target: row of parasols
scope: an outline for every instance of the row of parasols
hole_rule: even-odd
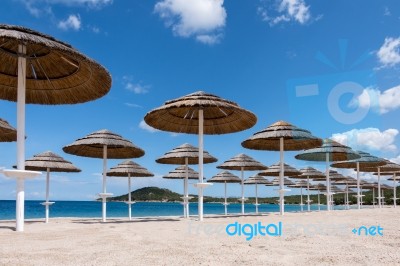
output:
[[[396,173],[400,171],[400,165],[381,159],[360,151],[360,158],[352,161],[337,162],[331,166],[339,168],[357,168],[357,164],[363,166],[360,171],[373,172],[378,176],[378,183],[370,183],[350,177],[346,177],[333,170],[329,171],[330,184],[313,184],[309,181],[320,181],[325,179],[326,175],[312,167],[308,167],[298,170],[287,164],[283,164],[283,176],[300,180],[295,183],[284,177],[282,187],[280,183],[280,162],[267,167],[246,154],[240,154],[226,161],[216,168],[226,169],[211,178],[206,182],[213,183],[224,183],[224,202],[225,216],[227,212],[227,183],[241,183],[241,196],[242,214],[245,213],[244,185],[255,184],[255,209],[258,214],[258,185],[273,186],[280,186],[279,193],[284,197],[282,191],[290,191],[283,186],[300,188],[301,192],[300,207],[303,212],[303,188],[307,188],[307,210],[310,211],[310,190],[318,190],[318,210],[320,210],[320,191],[328,196],[328,206],[333,206],[333,194],[345,193],[344,202],[347,210],[350,204],[349,193],[354,192],[348,189],[357,187],[358,208],[361,208],[362,203],[360,191],[364,188],[373,190],[378,189],[378,206],[382,206],[384,197],[379,193],[384,189],[394,189],[394,194],[393,202],[396,207]],[[154,175],[145,168],[130,160],[125,161],[107,171],[106,158],[130,158],[144,156],[144,151],[120,136],[107,130],[101,130],[86,136],[63,148],[64,152],[87,157],[104,158],[103,192],[98,195],[102,198],[102,219],[106,222],[106,199],[114,195],[106,191],[106,176],[123,176],[128,177],[128,218],[132,219],[131,205],[135,203],[131,197],[131,177],[150,177]],[[197,164],[199,160],[199,149],[189,144],[184,144],[175,148],[156,160],[157,163],[165,164],[182,165],[163,177],[173,179],[184,179],[183,203],[183,217],[189,218],[189,201],[192,197],[188,193],[188,179],[199,179],[199,174],[187,165],[192,164]],[[45,206],[45,222],[49,222],[49,208],[54,202],[49,201],[49,192],[50,172],[78,172],[82,171],[69,162],[53,152],[45,152],[25,161],[25,169],[30,170],[47,172],[46,181],[46,201],[41,204]],[[1,141],[14,141],[16,132],[5,120],[0,120],[1,136]],[[380,184],[380,175],[392,175],[393,187]],[[203,163],[214,163],[218,160],[207,152],[203,151]],[[330,145],[343,150],[348,148],[336,142],[325,140],[322,147]],[[286,122],[280,121],[266,128],[279,130],[275,127],[294,127]],[[261,171],[244,181],[243,171]],[[241,178],[231,173],[226,170],[236,170],[241,172]],[[265,179],[264,176],[277,177],[272,181]],[[307,151],[295,157],[300,157],[310,153]],[[340,188],[334,185],[343,185],[344,189]],[[330,186],[331,193],[327,193]]]
[[[24,231],[24,183],[26,178],[32,178],[41,174],[39,171],[25,169],[25,137],[30,134],[25,134],[25,103],[51,105],[83,103],[101,98],[110,91],[112,83],[111,75],[105,67],[78,51],[70,45],[45,34],[19,26],[0,24],[0,99],[17,102],[17,136],[17,170],[3,169],[3,174],[16,180],[16,231]],[[198,210],[199,220],[203,221],[203,190],[212,184],[204,181],[203,166],[204,162],[204,152],[203,134],[213,135],[239,132],[253,127],[257,121],[256,115],[233,102],[205,92],[199,91],[194,93],[169,101],[147,113],[144,118],[145,122],[152,127],[164,131],[198,135],[198,158],[194,163],[199,165],[199,174],[198,181],[195,185],[198,190]],[[308,131],[280,121],[255,134],[243,142],[242,146],[249,149],[275,151],[280,151],[279,170],[279,195],[280,213],[284,215],[284,151],[305,151],[295,157],[298,159],[312,161],[326,161],[326,197],[331,199],[331,188],[329,174],[329,162],[348,161],[340,166],[356,168],[358,173],[357,184],[358,189],[357,200],[361,202],[359,170],[377,171],[380,177],[381,166],[388,163],[383,160],[373,157],[365,157],[347,147],[330,140],[323,140],[314,136]],[[103,158],[103,192],[99,195],[103,200],[103,219],[105,219],[106,198],[110,196],[106,189],[107,158],[137,158],[144,155],[144,151],[116,134],[104,130],[93,133],[90,137],[83,138],[64,148],[64,152],[88,157]],[[9,133],[0,132],[2,139]],[[239,167],[242,173],[247,167]],[[326,208],[330,210],[330,200]]]

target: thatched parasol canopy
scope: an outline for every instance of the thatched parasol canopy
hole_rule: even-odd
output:
[[[317,190],[321,191],[326,190],[326,185],[325,185],[321,183],[318,184],[317,184],[310,186],[310,188],[308,189],[313,190]]]
[[[345,180],[348,178],[344,176],[336,171],[332,170],[329,171],[330,180],[333,181],[338,181]]]
[[[128,176],[133,177],[151,177],[155,175],[147,170],[147,169],[140,165],[130,160],[127,160],[123,162],[114,167],[113,167],[107,172],[107,176],[128,177]]]
[[[279,121],[256,133],[248,139],[242,142],[242,146],[249,149],[262,150],[269,150],[280,151],[280,139],[283,138],[284,140],[284,145],[283,150],[287,151],[300,150],[312,148],[316,147],[321,145],[322,140],[318,138],[313,136],[310,131],[303,129],[297,127],[287,122],[283,121]]]
[[[108,130],[104,129],[92,133],[84,137],[77,140],[71,144],[63,147],[63,151],[67,153],[76,155],[81,156],[95,158],[103,158],[103,146],[107,145],[107,158],[112,159],[117,159],[136,158],[140,157],[144,155],[144,151],[140,148],[136,146],[130,141],[123,138],[119,135],[112,132]]]
[[[12,142],[17,140],[17,133],[16,129],[11,126],[10,126],[8,122],[0,118],[0,142]]]
[[[309,179],[316,180],[323,180],[326,178],[325,174],[312,167],[306,167],[299,170],[302,174],[298,176],[293,176],[290,178],[305,178],[309,177]]]
[[[299,188],[307,188],[307,186],[309,186],[308,182],[305,180],[298,180],[300,181],[296,181],[293,185],[288,185],[288,187]]]
[[[284,180],[283,184],[287,186],[290,185],[294,185],[295,183],[289,179],[288,178],[284,178]],[[278,176],[274,178],[271,182],[275,185],[280,185],[280,181]]]
[[[172,100],[166,101],[165,104],[147,113],[144,119],[147,124],[153,127],[164,131],[194,134],[198,134],[199,130],[199,123],[198,110],[202,109],[204,113],[204,134],[222,134],[242,131],[255,125],[257,118],[253,113],[242,108],[237,104],[231,101],[226,100],[214,95],[201,91],[200,91]]]
[[[177,147],[166,153],[155,161],[158,162],[156,163],[166,164],[185,165],[185,161],[186,157],[188,160],[188,164],[198,164],[199,156],[199,149],[187,143]],[[203,162],[206,163],[213,163],[217,161],[217,159],[209,154],[207,151],[203,151]]]
[[[386,164],[382,166],[379,166],[379,170],[381,175],[385,175],[392,174],[396,172],[400,172],[400,165],[397,164],[387,160],[384,160]],[[378,168],[377,166],[373,167],[360,167],[360,171],[363,172],[377,172]]]
[[[206,182],[217,183],[240,183],[241,181],[241,179],[228,171],[223,171],[214,176]]]
[[[280,163],[278,162],[268,167],[268,169],[260,172],[259,171],[258,175],[263,176],[279,176],[280,172]],[[296,169],[293,167],[287,164],[284,164],[284,176],[290,177],[295,176],[301,175],[301,172]]]
[[[345,177],[345,179],[335,180],[332,181],[332,184],[343,185],[351,185],[349,184],[355,185],[357,184],[357,180],[351,177]]]
[[[105,68],[91,59],[79,52],[71,46],[52,37],[23,27],[17,26],[0,24],[0,55],[2,64],[0,66],[0,99],[12,101],[17,101],[17,78],[18,56],[24,56],[27,60],[26,77],[26,103],[45,104],[49,105],[82,103],[99,98],[107,94],[111,86],[111,76]],[[21,43],[26,45],[26,55],[21,55],[18,51],[18,47]]]
[[[334,161],[338,161],[353,160],[362,157],[356,152],[349,147],[341,144],[337,142],[330,139],[324,139],[321,147],[314,148],[306,150],[300,154],[296,155],[295,158],[297,159],[309,161],[326,161],[326,156],[328,153],[328,159],[330,162]]]
[[[357,159],[353,160],[337,162],[330,165],[333,167],[338,168],[356,168],[357,166],[357,162],[360,166],[360,168],[369,167],[373,167],[382,166],[386,164],[385,160],[381,158],[377,157],[365,152],[361,151],[357,151],[357,152],[361,157]]]
[[[163,178],[170,179],[184,179],[186,174],[185,166],[180,166],[178,167],[172,171],[170,171],[167,175],[163,176]],[[199,175],[196,171],[189,167],[188,168],[188,179],[198,179]]]
[[[48,151],[33,156],[33,158],[27,159],[25,162],[25,167],[27,170],[40,171],[47,171],[48,168],[50,172],[81,172],[81,170],[76,167],[70,162],[66,160],[60,156],[50,151]]]
[[[216,167],[220,169],[233,170],[244,170],[251,171],[262,170],[266,170],[268,167],[257,161],[251,157],[247,155],[242,153],[237,155],[220,165]]]
[[[259,184],[268,185],[272,185],[272,182],[268,180],[263,177],[258,175],[255,175],[248,178],[248,179],[244,181],[244,184],[248,185],[251,184]]]

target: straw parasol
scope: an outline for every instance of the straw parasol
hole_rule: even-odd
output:
[[[301,212],[303,212],[303,205],[304,207],[303,200],[303,188],[305,188],[309,187],[309,182],[308,182],[304,180],[298,180],[300,181],[296,181],[295,184],[291,185],[287,185],[289,186],[287,187],[300,188],[301,196],[300,200],[300,204]]]
[[[349,209],[349,187],[353,185],[357,185],[357,180],[351,177],[346,176],[345,179],[339,180],[341,179],[333,181],[332,184],[339,185],[345,185],[345,193],[346,191],[345,198],[345,203],[346,209]],[[352,192],[351,190],[350,192]]]
[[[306,167],[301,169],[300,168],[301,175],[293,177],[291,178],[307,178],[307,211],[310,212],[310,203],[313,201],[311,200],[310,199],[310,178],[314,180],[320,180],[326,176],[321,172],[312,167]]]
[[[31,158],[25,161],[25,169],[29,170],[38,171],[46,171],[46,201],[40,204],[45,205],[45,222],[48,223],[49,221],[49,207],[55,203],[49,201],[49,190],[50,176],[50,172],[81,172],[81,170],[73,165],[71,162],[66,160],[60,156],[50,151],[47,151],[42,153],[35,155]]]
[[[233,170],[237,170],[241,171],[241,209],[242,214],[244,214],[244,203],[246,199],[244,197],[244,180],[243,171],[249,171],[266,170],[267,168],[266,166],[257,161],[251,157],[247,155],[242,153],[237,155],[220,165],[216,167],[220,169]]]
[[[124,177],[128,177],[128,202],[125,203],[128,205],[128,216],[129,220],[132,220],[131,209],[131,205],[135,203],[136,202],[132,202],[131,197],[131,177],[151,177],[155,175],[147,170],[147,169],[140,165],[130,160],[127,160],[123,162],[114,167],[113,167],[107,172],[107,176]]]
[[[247,129],[255,125],[257,118],[253,113],[242,108],[234,102],[226,100],[214,95],[206,93],[202,91],[200,91],[172,100],[165,102],[165,104],[147,113],[144,119],[147,124],[155,128],[166,131],[193,134],[198,134],[199,138],[199,183],[195,184],[198,189],[198,206],[199,220],[203,221],[203,189],[212,184],[203,182],[203,134],[221,134],[237,132]]]
[[[320,211],[321,210],[320,205],[321,207],[320,200],[320,192],[326,189],[326,186],[324,184],[320,183],[315,185],[314,185],[309,188],[311,190],[316,190],[317,192],[318,204],[317,202],[318,207],[318,211]]]
[[[258,214],[258,206],[261,204],[258,204],[258,184],[267,185],[273,185],[273,183],[261,176],[257,175],[253,175],[243,182],[246,185],[250,185],[255,184],[255,202],[256,214]]]
[[[280,162],[278,162],[268,167],[268,169],[260,172],[259,171],[258,175],[263,176],[270,176],[279,177],[279,179],[273,179],[276,180],[280,180],[279,183],[280,188],[279,189],[280,198],[279,203],[280,205],[284,205],[284,196],[283,192],[287,191],[291,191],[289,190],[284,188],[285,183],[284,182],[280,177],[282,173],[281,174],[281,169],[283,169],[283,175],[289,177],[296,176],[301,174],[298,170],[291,166],[287,164],[283,163],[283,168],[280,167],[282,167]],[[283,215],[283,213],[284,208],[280,206],[280,210],[283,212],[281,214]]]
[[[224,170],[226,171],[223,171],[214,176],[206,182],[217,183],[224,183],[224,197],[225,199],[223,204],[224,206],[225,211],[225,215],[227,215],[227,207],[229,204],[227,201],[227,183],[240,183],[241,181],[241,179],[228,171]]]
[[[166,153],[161,157],[156,160],[157,163],[166,164],[172,164],[185,165],[186,168],[188,168],[188,164],[198,164],[199,160],[199,149],[187,143],[177,147]],[[187,218],[189,217],[189,200],[193,197],[189,197],[188,190],[188,178],[184,178],[184,194],[182,198],[183,199],[184,217]],[[217,161],[217,159],[210,155],[207,151],[203,151],[203,163],[213,163]]]
[[[258,150],[265,150],[280,151],[280,188],[279,192],[280,196],[280,214],[284,215],[284,195],[285,191],[283,188],[284,166],[284,151],[291,151],[307,149],[319,146],[321,145],[321,139],[313,136],[310,131],[299,128],[284,121],[279,121],[256,133],[248,139],[242,142],[242,146],[246,148]]]
[[[185,179],[186,177],[186,167],[184,166],[180,166],[171,171],[166,175],[162,177],[164,178],[167,179]],[[189,167],[187,167],[188,171],[187,170],[188,176],[187,174],[188,179],[198,179],[199,174],[196,171]]]
[[[17,140],[17,133],[16,129],[11,126],[10,126],[8,122],[0,118],[0,142],[12,142]]]
[[[25,152],[25,103],[53,105],[82,103],[99,98],[107,94],[111,86],[111,76],[104,67],[79,52],[70,45],[33,30],[18,26],[0,24],[0,59],[2,63],[0,67],[0,99],[17,102],[17,170],[4,170],[6,176],[17,178],[16,231],[23,231],[24,227],[24,179],[34,177],[40,174],[39,172],[24,172]]]
[[[331,165],[332,167],[339,168],[343,168],[352,169],[356,168],[357,172],[357,206],[359,210],[361,207],[360,184],[359,186],[360,178],[360,167],[371,167],[382,166],[386,164],[383,159],[373,156],[368,153],[361,151],[357,151],[357,152],[361,157],[358,159],[353,160],[349,161],[338,162]]]
[[[329,201],[330,195],[329,172],[329,162],[351,160],[360,158],[360,155],[354,151],[349,147],[341,144],[337,142],[330,139],[324,139],[321,147],[309,149],[295,156],[296,159],[304,160],[309,161],[326,161],[326,176],[327,196],[326,194],[327,200],[327,210],[330,211],[330,206]]]
[[[396,185],[396,177],[400,172],[400,165],[397,164],[389,161],[387,161],[387,164],[380,167],[380,174],[383,175],[392,175],[392,177],[386,180],[393,181],[393,199],[392,197],[394,208],[396,208],[397,204],[396,200],[397,202]],[[374,175],[378,175],[378,173],[374,173]]]
[[[102,221],[106,222],[106,198],[112,196],[112,193],[107,193],[106,188],[107,159],[118,159],[137,158],[143,156],[145,152],[140,148],[136,146],[130,141],[123,138],[119,135],[105,129],[103,129],[92,133],[82,138],[78,139],[70,145],[63,147],[63,151],[70,154],[86,157],[97,158],[103,158],[103,185],[102,183],[103,190],[99,195],[102,199]]]

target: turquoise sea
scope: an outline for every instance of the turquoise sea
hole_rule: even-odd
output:
[[[101,217],[101,202],[91,201],[56,201],[56,203],[50,207],[50,217]],[[155,202],[138,202],[132,205],[132,216],[137,217],[166,216],[179,216],[183,215],[183,206],[179,203]],[[43,218],[45,215],[45,210],[44,206],[40,205],[40,201],[25,201],[25,219]],[[128,208],[126,204],[122,202],[107,202],[107,217],[128,217]],[[15,200],[0,200],[0,220],[6,220],[15,219]],[[220,203],[204,203],[204,214],[224,214],[224,206]],[[279,206],[275,204],[263,204],[259,206],[259,212],[279,212]],[[228,213],[232,214],[241,212],[241,204],[230,204],[228,207]],[[285,205],[285,212],[296,212],[300,211],[300,205]],[[197,203],[190,203],[190,215],[197,215]],[[251,204],[245,204],[245,213],[255,213],[255,207]],[[311,210],[318,210],[318,205],[312,205]],[[343,206],[335,206],[335,209],[343,209]],[[321,210],[325,210],[325,206],[321,206]],[[306,205],[303,209],[306,210]]]

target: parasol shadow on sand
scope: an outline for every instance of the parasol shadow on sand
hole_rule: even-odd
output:
[[[199,183],[195,184],[198,189],[198,210],[199,220],[203,221],[203,189],[212,184],[204,182],[203,177],[203,134],[224,134],[242,131],[255,125],[257,118],[253,113],[242,108],[237,104],[231,101],[226,100],[212,94],[199,91],[173,100],[165,102],[165,104],[147,113],[144,118],[145,122],[152,127],[160,130],[179,133],[198,134],[199,142]]]
[[[105,129],[97,131],[77,140],[71,144],[63,147],[63,151],[69,154],[86,157],[95,158],[103,158],[103,176],[102,191],[99,195],[102,199],[102,221],[106,223],[106,199],[112,196],[112,193],[107,193],[106,185],[107,159],[125,159],[142,157],[145,153],[142,149],[136,146],[130,141],[123,138],[119,135]]]
[[[81,172],[81,170],[73,165],[71,162],[66,160],[60,156],[50,151],[47,151],[42,153],[35,155],[31,158],[25,161],[25,169],[35,171],[42,171],[46,172],[46,202],[41,203],[45,208],[45,223],[49,223],[49,207],[55,203],[49,201],[50,179],[50,172]]]
[[[312,135],[310,131],[299,128],[285,121],[279,121],[256,133],[248,139],[242,142],[242,146],[249,149],[276,151],[280,151],[280,185],[279,192],[280,214],[284,216],[284,193],[285,193],[283,181],[284,173],[284,151],[295,151],[313,148],[321,145],[322,140]]]
[[[354,151],[349,147],[341,144],[337,142],[330,139],[324,139],[322,145],[322,146],[305,150],[305,151],[295,156],[296,159],[309,161],[313,161],[326,162],[326,185],[327,211],[331,211],[330,204],[330,198],[331,198],[329,174],[329,166],[330,168],[329,162],[352,160],[357,159],[361,157],[358,153]]]
[[[266,166],[257,161],[251,157],[247,155],[242,153],[237,155],[220,165],[216,167],[220,169],[230,170],[234,170],[241,171],[241,210],[242,214],[246,213],[245,212],[244,207],[244,203],[246,199],[244,196],[244,177],[243,172],[246,171],[251,171],[266,170],[267,168]]]
[[[199,164],[199,149],[187,143],[184,144],[179,146],[166,153],[162,156],[156,160],[157,163],[164,164],[185,165],[186,170],[184,171],[188,174],[188,164]],[[189,200],[193,197],[189,197],[188,190],[188,177],[184,177],[184,193],[183,198],[184,218],[189,218]],[[217,161],[217,159],[209,154],[207,151],[203,151],[203,163],[207,164],[208,163],[213,163]],[[198,173],[197,178],[198,180]]]
[[[211,178],[206,182],[217,183],[224,183],[224,204],[223,202],[225,214],[226,215],[228,214],[227,210],[227,206],[230,204],[227,201],[227,183],[240,183],[241,181],[241,179],[235,175],[234,175],[228,171],[224,170]]]
[[[93,60],[82,54],[71,46],[52,37],[24,27],[0,24],[0,69],[0,99],[17,102],[17,170],[5,170],[4,175],[17,179],[16,200],[16,231],[24,231],[24,179],[36,177],[41,172],[31,171],[26,171],[24,166],[25,160],[25,103],[52,105],[82,103],[97,99],[107,94],[111,87],[111,76],[105,68]]]
[[[152,177],[155,175],[147,170],[147,169],[140,165],[132,161],[128,160],[127,160],[123,162],[114,167],[113,167],[107,172],[107,176],[122,177],[127,177],[128,179],[128,200],[129,201],[125,202],[128,206],[128,219],[132,221],[132,210],[131,205],[135,203],[131,198],[131,178],[134,177]]]

